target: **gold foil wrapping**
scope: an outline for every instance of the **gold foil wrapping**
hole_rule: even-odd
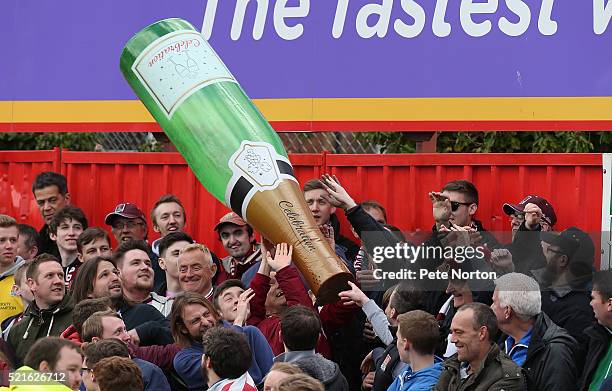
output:
[[[339,291],[350,289],[347,281],[354,279],[344,262],[335,253],[319,229],[302,195],[302,191],[296,182],[289,180],[283,180],[275,190],[260,191],[256,193],[251,200],[247,209],[246,218],[250,225],[274,244],[287,243],[293,246],[293,261],[300,271],[317,297],[317,304],[325,304],[337,301]]]

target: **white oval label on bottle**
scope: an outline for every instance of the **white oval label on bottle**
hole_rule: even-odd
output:
[[[135,60],[132,69],[143,85],[170,119],[180,103],[199,90],[209,85],[223,81],[237,82],[216,53],[200,33],[192,30],[179,30],[163,36],[151,43]]]

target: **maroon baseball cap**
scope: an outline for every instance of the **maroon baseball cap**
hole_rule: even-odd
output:
[[[213,230],[218,231],[221,227],[222,225],[227,224],[233,224],[239,226],[244,226],[248,224],[239,216],[234,212],[230,212],[223,216],[215,226]]]
[[[543,219],[547,221],[551,226],[554,226],[557,220],[557,218],[554,209],[550,203],[545,199],[539,196],[533,195],[529,195],[517,204],[513,204],[505,203],[503,207],[504,212],[509,216],[516,213],[523,213],[526,205],[530,203],[537,205],[541,210],[543,214]]]
[[[120,203],[115,207],[114,211],[108,214],[105,218],[105,224],[112,225],[114,219],[118,217],[133,219],[139,218],[146,222],[146,218],[144,214],[135,204],[129,203]]]

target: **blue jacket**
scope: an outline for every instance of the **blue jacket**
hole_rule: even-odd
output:
[[[387,391],[429,391],[437,383],[443,368],[442,362],[443,361],[436,357],[433,365],[415,372],[414,373],[410,367],[400,374],[389,387]]]
[[[252,353],[252,363],[248,371],[256,384],[261,383],[271,367],[273,363],[273,352],[264,336],[258,328],[251,326],[240,327],[232,325],[227,322],[223,321],[223,326],[233,328],[244,333],[247,337]],[[201,343],[193,343],[191,347],[183,349],[177,353],[174,359],[174,368],[188,386],[190,390],[205,390],[207,386],[204,382],[201,371],[201,360],[203,353],[203,347]]]

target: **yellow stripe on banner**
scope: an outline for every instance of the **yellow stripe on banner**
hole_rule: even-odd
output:
[[[13,106],[14,102],[12,101],[0,101],[0,122],[5,123],[9,123],[13,121],[12,113],[13,111]]]
[[[321,98],[309,99],[271,99],[253,100],[269,121],[485,121],[489,120],[502,121],[577,121],[586,120],[595,121],[612,120],[612,97],[559,97],[555,98],[401,98],[325,99]],[[0,101],[0,123],[56,123],[155,122],[140,101]]]

